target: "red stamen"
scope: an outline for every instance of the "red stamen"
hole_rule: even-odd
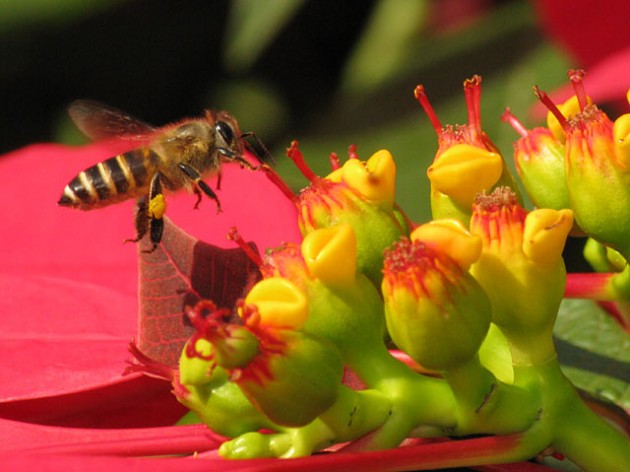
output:
[[[134,372],[140,372],[147,376],[171,382],[176,378],[176,370],[168,366],[149,357],[141,351],[135,343],[135,340],[132,339],[129,344],[128,350],[133,356],[135,361],[129,361],[129,366],[125,369],[124,374],[128,374]]]
[[[340,160],[338,156],[335,152],[331,152],[329,156],[330,166],[331,164],[331,169],[334,171],[340,168],[341,166]]]
[[[235,243],[255,265],[259,268],[262,266],[262,259],[259,253],[249,244],[245,242],[238,232],[237,228],[234,226],[229,229],[227,236],[226,234],[227,239]]]
[[[290,146],[286,151],[286,155],[294,162],[297,167],[301,172],[311,183],[318,179],[314,173],[308,166],[299,148],[298,142],[297,140],[293,140]]]
[[[206,355],[196,349],[197,340],[202,338],[210,342],[217,339],[227,336],[226,325],[226,319],[231,313],[230,309],[223,308],[219,309],[212,300],[202,299],[196,303],[194,307],[187,307],[185,310],[187,317],[195,329],[195,333],[191,337],[186,347],[186,355],[190,358],[198,358],[204,360],[210,361],[214,358],[213,353]]]
[[[538,86],[534,86],[534,92],[537,97],[549,110],[556,118],[562,127],[565,131],[568,127],[568,122],[566,118],[545,92],[540,90]]]
[[[264,171],[267,177],[287,198],[297,206],[299,203],[299,198],[293,191],[282,179],[271,167],[266,164],[261,165],[261,170]]]
[[[525,127],[511,111],[508,107],[507,107],[501,116],[501,120],[511,125],[516,132],[522,137],[528,137],[529,131]]]
[[[464,89],[468,112],[468,123],[470,128],[475,131],[478,135],[482,135],[481,117],[480,113],[481,113],[480,105],[481,101],[481,76],[475,74],[473,77],[464,81]]]
[[[568,76],[570,80],[577,98],[580,109],[583,113],[588,104],[587,97],[583,84],[583,80],[585,73],[583,70],[577,69],[570,69],[568,72]]]
[[[359,157],[357,151],[357,145],[355,144],[351,144],[348,148],[348,155],[349,159],[359,159]]]
[[[430,103],[427,96],[423,85],[418,85],[414,91],[414,95],[424,110],[428,117],[438,137],[442,136],[443,128],[440,122],[434,109]]]

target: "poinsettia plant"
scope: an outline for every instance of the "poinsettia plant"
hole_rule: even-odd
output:
[[[586,96],[580,71],[569,72],[576,98],[558,106],[541,91],[536,92],[550,111],[547,128],[527,131],[511,113],[504,114],[522,136],[515,146],[517,168],[529,197],[539,208],[527,211],[502,155],[483,130],[480,117],[481,77],[464,81],[469,120],[465,125],[442,125],[421,85],[415,91],[438,136],[438,151],[430,169],[432,222],[415,224],[396,202],[396,161],[390,152],[382,149],[363,162],[353,149],[343,164],[333,155],[331,174],[320,178],[309,169],[295,141],[287,153],[311,184],[297,195],[266,165],[256,172],[227,168],[222,192],[234,192],[236,205],[217,218],[165,221],[165,234],[156,251],[145,238],[138,243],[139,318],[127,286],[137,270],[106,255],[131,229],[126,207],[80,215],[60,213],[54,217],[90,226],[93,255],[75,254],[73,239],[86,235],[58,232],[38,219],[27,234],[48,241],[50,249],[32,259],[37,265],[4,277],[6,314],[26,302],[36,307],[28,324],[42,329],[36,336],[23,329],[24,321],[4,316],[5,332],[13,334],[3,346],[7,382],[0,407],[5,463],[19,462],[16,451],[60,463],[92,455],[109,456],[102,466],[118,463],[112,456],[180,456],[142,462],[148,468],[205,467],[219,462],[224,469],[290,470],[300,467],[359,467],[365,470],[397,470],[465,466],[486,468],[558,453],[587,470],[612,470],[630,467],[628,420],[625,412],[584,399],[561,371],[551,333],[564,296],[614,301],[614,312],[627,331],[628,286],[627,171],[628,114],[612,121]],[[591,237],[587,256],[597,273],[567,275],[561,255],[569,233]],[[33,148],[4,158],[7,171],[26,156],[36,162],[57,154],[72,154],[67,148]],[[83,282],[70,283],[37,275],[38,270],[61,263]],[[111,291],[99,306],[90,295],[101,278]],[[83,150],[91,162],[112,152],[108,146]],[[197,232],[227,239],[204,242],[191,235]],[[252,244],[261,225],[276,229]],[[96,273],[90,270],[95,258],[105,258]]]

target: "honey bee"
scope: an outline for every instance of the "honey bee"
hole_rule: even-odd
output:
[[[78,128],[89,137],[96,140],[115,137],[133,140],[139,147],[130,151],[111,157],[82,171],[67,184],[59,201],[58,205],[85,210],[92,210],[138,197],[138,210],[136,218],[136,243],[149,231],[153,251],[162,239],[165,204],[162,188],[173,191],[184,188],[197,195],[196,209],[204,193],[217,204],[217,211],[222,210],[216,194],[203,178],[218,174],[217,188],[220,188],[221,165],[226,162],[236,162],[243,168],[258,170],[262,166],[255,166],[242,157],[246,148],[254,154],[261,164],[270,159],[269,152],[253,133],[242,133],[236,120],[226,112],[207,110],[202,118],[186,120],[159,128],[155,128],[119,110],[97,102],[86,100],[72,102],[68,109],[70,116]]]

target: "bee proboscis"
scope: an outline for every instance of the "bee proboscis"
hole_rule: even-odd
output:
[[[219,212],[221,205],[216,194],[202,178],[217,175],[221,178],[221,165],[225,162],[234,162],[243,167],[255,170],[259,168],[243,158],[245,148],[251,151],[262,163],[271,157],[264,146],[252,133],[242,133],[236,120],[225,111],[206,110],[204,117],[185,120],[159,128],[155,128],[115,108],[91,100],[80,100],[72,103],[69,108],[69,114],[79,129],[89,137],[95,140],[114,137],[130,139],[138,143],[138,148],[109,158],[82,171],[67,184],[59,201],[59,205],[85,210],[95,209],[138,197],[138,214],[136,218],[136,238],[132,241],[138,241],[149,231],[154,250],[162,239],[163,225],[162,215],[165,208],[162,188],[172,191],[184,188],[197,194],[196,208],[204,194],[215,201]]]

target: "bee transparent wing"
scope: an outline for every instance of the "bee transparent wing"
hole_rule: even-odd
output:
[[[155,128],[141,121],[122,111],[96,101],[88,100],[78,100],[71,103],[68,108],[68,112],[71,118],[79,130],[91,139],[96,140],[111,138],[122,138],[136,140],[141,140],[147,136],[155,132]]]

